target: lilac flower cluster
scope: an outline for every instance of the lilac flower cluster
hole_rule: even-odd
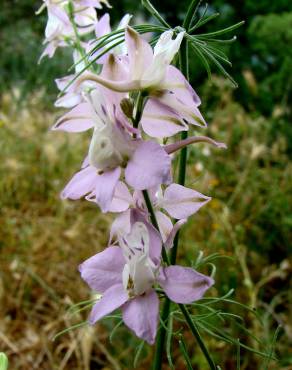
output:
[[[174,141],[173,136],[178,133],[189,130],[189,126],[205,127],[206,123],[199,110],[200,99],[180,70],[171,64],[179,50],[185,31],[168,30],[162,34],[153,49],[129,24],[131,16],[125,15],[118,28],[124,32],[124,42],[108,51],[81,75],[70,75],[56,81],[61,92],[69,84],[64,95],[56,101],[56,106],[71,109],[55,123],[53,129],[74,133],[92,130],[92,137],[82,166],[65,187],[61,195],[63,199],[85,199],[96,204],[104,212],[113,212],[117,214],[110,231],[109,244],[104,250],[82,263],[79,268],[82,277],[93,291],[102,294],[92,308],[89,320],[91,325],[120,307],[124,323],[139,337],[151,344],[155,341],[159,318],[159,297],[157,291],[162,292],[172,301],[183,304],[189,304],[201,298],[209,287],[214,283],[213,279],[190,268],[176,265],[166,265],[162,258],[163,253],[172,248],[175,235],[181,226],[204,205],[211,199],[195,190],[172,182],[172,163],[176,152],[187,145],[199,142],[205,142],[221,148],[226,146],[204,136],[191,136],[184,140]],[[52,57],[57,47],[72,46],[74,50],[74,59],[77,63],[76,74],[80,72],[88,62],[94,60],[96,53],[91,53],[89,58],[83,58],[97,43],[101,37],[111,32],[108,13],[98,20],[95,9],[108,4],[106,0],[63,0],[43,0],[48,12],[48,22],[46,30],[46,48],[42,56]],[[79,36],[95,31],[95,39],[84,43]],[[145,193],[151,202],[153,215],[145,200]],[[156,225],[151,222],[154,216]]]

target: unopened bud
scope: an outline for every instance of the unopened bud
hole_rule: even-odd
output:
[[[134,104],[132,100],[128,98],[123,98],[120,103],[120,106],[123,112],[126,116],[126,117],[131,118],[133,117]]]

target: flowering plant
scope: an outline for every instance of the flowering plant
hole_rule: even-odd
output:
[[[180,347],[188,365],[191,366],[182,334],[174,334],[172,327],[173,313],[170,302],[177,304],[182,316],[196,339],[211,369],[218,369],[201,336],[197,325],[187,306],[201,299],[214,282],[214,270],[211,275],[201,273],[192,267],[184,267],[176,264],[180,228],[189,218],[210,201],[209,197],[185,186],[186,174],[187,146],[202,142],[213,146],[218,150],[225,149],[226,145],[206,136],[188,134],[196,129],[204,129],[207,125],[199,109],[201,100],[189,82],[188,53],[193,51],[210,72],[209,61],[213,62],[223,74],[234,82],[221,63],[230,63],[225,55],[218,48],[219,43],[234,41],[217,39],[222,35],[235,29],[242,23],[207,34],[194,33],[217,15],[197,17],[199,2],[195,0],[191,2],[182,26],[173,28],[166,22],[148,0],[142,0],[142,4],[158,22],[158,24],[129,25],[133,16],[126,14],[116,29],[112,31],[108,13],[98,18],[95,10],[112,6],[105,0],[45,0],[40,10],[47,8],[48,21],[45,33],[45,49],[41,57],[52,57],[58,47],[68,47],[72,48],[75,73],[55,81],[61,92],[56,102],[56,106],[70,109],[54,123],[53,129],[74,133],[91,130],[92,137],[83,163],[60,194],[63,199],[78,199],[83,198],[99,207],[102,212],[112,212],[117,214],[110,231],[108,246],[104,250],[89,258],[79,266],[81,277],[98,296],[93,300],[89,321],[91,325],[119,308],[122,312],[123,323],[140,339],[156,347],[153,363],[155,369],[161,369],[166,335],[171,339],[178,335]],[[144,33],[156,33],[149,43],[142,37]],[[176,183],[173,167],[176,162],[180,163]],[[170,352],[168,347],[168,362],[173,369]],[[160,312],[160,301],[164,302]]]

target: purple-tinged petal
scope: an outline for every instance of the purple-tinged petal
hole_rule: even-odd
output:
[[[93,166],[88,166],[75,174],[63,190],[61,194],[61,199],[66,199],[68,198],[74,200],[79,199],[89,193],[92,192],[95,187],[95,184],[98,177],[97,171]]]
[[[110,21],[110,17],[108,13],[105,13],[98,21],[96,24],[95,31],[96,38],[99,38],[111,32]]]
[[[128,294],[124,289],[122,284],[114,285],[107,290],[99,301],[97,301],[91,311],[89,319],[89,323],[92,325],[105,316],[109,314],[123,305],[128,299]]]
[[[126,234],[130,233],[131,229],[130,210],[127,210],[116,217],[111,226],[110,234],[109,243],[112,243],[115,237],[121,233],[125,233]]]
[[[68,92],[63,96],[56,100],[55,105],[56,107],[71,108],[81,103],[83,99],[81,95],[77,93],[73,92]]]
[[[188,304],[194,301],[201,299],[204,294],[214,283],[213,279],[196,271],[191,268],[187,268],[180,266],[175,265],[163,268],[161,268],[159,274],[158,281],[168,297],[173,301],[177,303]]]
[[[193,103],[194,104],[190,105],[185,104],[178,99],[177,99],[175,95],[167,91],[159,97],[159,100],[164,104],[172,108],[178,115],[181,120],[184,120],[191,124],[193,124],[197,126],[203,127],[207,126],[207,125],[197,106]]]
[[[163,242],[165,243],[169,236],[173,228],[173,225],[170,218],[166,215],[163,213],[159,211],[156,211],[155,214],[159,227],[159,229]]]
[[[82,279],[87,283],[92,290],[99,293],[103,293],[112,286],[118,284],[122,284],[122,274],[125,263],[121,248],[114,246],[110,246],[103,251],[91,257],[84,262],[79,266],[79,270],[81,274]]]
[[[214,140],[208,137],[204,136],[193,136],[188,138],[187,139],[178,141],[172,144],[167,145],[164,147],[165,151],[169,154],[171,154],[178,150],[183,148],[191,144],[202,143],[207,143],[212,145],[218,148],[224,149],[228,149],[225,143],[217,142]]]
[[[167,80],[167,88],[174,93],[175,97],[179,99],[183,103],[190,106],[198,106],[202,103],[199,97],[187,80],[181,72],[175,67],[170,65],[167,69],[166,82]]]
[[[109,212],[123,212],[127,210],[133,202],[133,199],[128,188],[123,182],[119,181],[115,189],[115,190],[112,202],[109,209]]]
[[[110,171],[105,172],[101,175],[97,176],[95,184],[95,189],[96,201],[99,206],[104,213],[109,211],[110,206],[113,198],[115,189],[119,179],[121,172],[120,166]]]
[[[65,88],[75,76],[74,74],[66,76],[65,76],[61,78],[55,79],[55,84],[56,82],[57,88],[61,91],[63,91]]]
[[[94,126],[94,122],[92,118],[91,109],[90,105],[87,103],[81,103],[75,107],[69,112],[64,115],[60,118],[56,122],[52,129],[55,130],[60,130],[70,132],[82,132],[88,130]]]
[[[188,126],[173,109],[154,98],[150,98],[147,102],[142,115],[141,124],[145,132],[150,136],[160,138],[169,137],[174,135],[179,132],[188,130]]]
[[[133,225],[137,222],[143,222],[146,227],[148,231],[149,235],[149,254],[151,259],[154,263],[158,263],[160,260],[161,256],[162,242],[160,234],[152,224],[147,221],[145,213],[135,208],[130,210],[130,219],[131,225]]]
[[[178,221],[174,224],[174,225],[164,245],[165,247],[165,248],[169,249],[172,248],[174,240],[175,237],[180,228],[187,222],[187,219],[182,219]]]
[[[159,300],[157,295],[153,290],[143,295],[134,298],[125,304],[122,309],[123,313],[123,319],[126,325],[140,338],[146,341],[150,344],[154,344],[157,331],[158,322],[159,316]]]
[[[139,80],[143,74],[146,69],[151,65],[153,58],[153,52],[151,47],[135,30],[128,26],[125,33],[125,39],[127,47],[129,60],[129,64],[131,73],[131,78],[134,80]]]
[[[212,199],[192,189],[183,186],[178,184],[171,184],[165,191],[162,200],[159,201],[159,206],[163,208],[168,212],[171,217],[178,219],[183,219],[187,218],[198,211],[204,205]]]
[[[87,155],[84,160],[81,167],[82,169],[88,166],[89,166],[89,159],[88,155]]]
[[[160,145],[152,141],[143,141],[137,148],[129,162],[125,170],[125,177],[128,184],[137,190],[143,190],[151,188],[170,181],[170,177],[171,159]]]

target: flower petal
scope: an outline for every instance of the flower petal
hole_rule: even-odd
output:
[[[125,177],[128,184],[138,190],[145,190],[159,185],[163,183],[169,183],[170,179],[170,175],[171,159],[160,145],[152,141],[143,142],[143,141],[138,146],[129,162],[125,170]]]
[[[172,93],[167,91],[159,97],[159,100],[166,105],[170,107],[179,115],[180,119],[187,121],[188,123],[202,127],[204,127],[207,125],[205,121],[196,104],[193,103],[188,105],[183,102],[179,99],[176,98],[175,94]]]
[[[149,66],[152,62],[153,58],[153,52],[151,47],[135,30],[128,26],[125,33],[125,37],[128,53],[130,70],[131,72],[131,76],[132,80],[138,80],[142,77],[143,73]]]
[[[131,209],[130,214],[130,219],[131,225],[133,225],[137,222],[143,222],[146,227],[148,231],[149,235],[149,255],[151,259],[154,263],[158,263],[160,260],[161,256],[162,242],[160,234],[152,224],[148,222],[144,213],[137,209]]]
[[[130,214],[130,210],[126,210],[128,211],[123,212],[116,217],[113,222],[111,226],[110,234],[109,243],[112,243],[115,238],[120,234],[123,232],[126,234],[130,233],[131,227]]]
[[[165,191],[162,200],[160,200],[159,205],[167,211],[171,217],[178,219],[183,219],[187,218],[195,213],[203,206],[212,199],[192,189],[183,186],[178,184],[171,184]]]
[[[166,249],[172,248],[174,240],[175,237],[180,228],[187,222],[187,219],[182,219],[178,221],[177,221],[174,225],[169,235],[168,236],[167,240],[166,240],[164,245]]]
[[[95,34],[97,39],[111,32],[110,21],[110,17],[108,13],[105,13],[98,21],[95,26]]]
[[[89,285],[91,289],[99,293],[103,293],[112,286],[118,284],[122,283],[122,272],[125,264],[125,260],[123,256],[121,248],[114,246],[110,246],[103,251],[91,257],[84,262],[79,266],[79,270],[81,274],[82,279]]]
[[[173,301],[177,303],[188,304],[194,301],[201,299],[204,294],[214,283],[213,279],[194,270],[193,269],[175,265],[160,269],[160,273],[158,279],[158,281],[168,297]]]
[[[150,344],[154,344],[157,331],[158,322],[159,316],[159,300],[157,295],[153,290],[143,295],[138,296],[128,302],[124,305],[122,309],[123,313],[123,319],[126,325],[140,338],[146,341]]]
[[[202,103],[199,97],[187,80],[183,74],[175,67],[170,65],[167,69],[166,78],[167,88],[174,93],[175,97],[185,104],[191,106],[198,106]]]
[[[122,284],[114,285],[105,292],[102,297],[94,306],[90,314],[89,323],[92,325],[105,316],[109,314],[123,305],[128,299],[128,295],[124,289]]]
[[[114,194],[115,189],[119,179],[121,172],[120,166],[110,171],[104,172],[103,174],[96,177],[95,187],[95,191],[96,201],[99,206],[104,213],[109,211],[110,207]]]
[[[150,98],[147,102],[142,115],[141,124],[144,130],[149,136],[161,138],[165,137],[169,137],[174,135],[179,132],[188,130],[188,126],[182,120],[179,115],[168,106],[159,101],[158,99]]]
[[[163,242],[165,243],[173,228],[173,225],[170,218],[166,215],[163,213],[159,211],[156,211],[155,214],[159,227],[159,231],[160,231]]]
[[[94,126],[94,122],[92,118],[90,104],[86,103],[79,104],[70,111],[58,119],[52,129],[54,130],[58,130],[70,132],[82,132],[88,130]]]
[[[98,176],[97,171],[94,167],[88,166],[75,174],[63,190],[61,194],[61,199],[66,199],[68,198],[74,200],[79,199],[89,193],[92,192],[95,187],[96,180]]]
[[[123,212],[127,210],[133,202],[133,199],[130,192],[128,188],[123,182],[119,181],[116,186],[114,194],[109,210],[109,212]]]

